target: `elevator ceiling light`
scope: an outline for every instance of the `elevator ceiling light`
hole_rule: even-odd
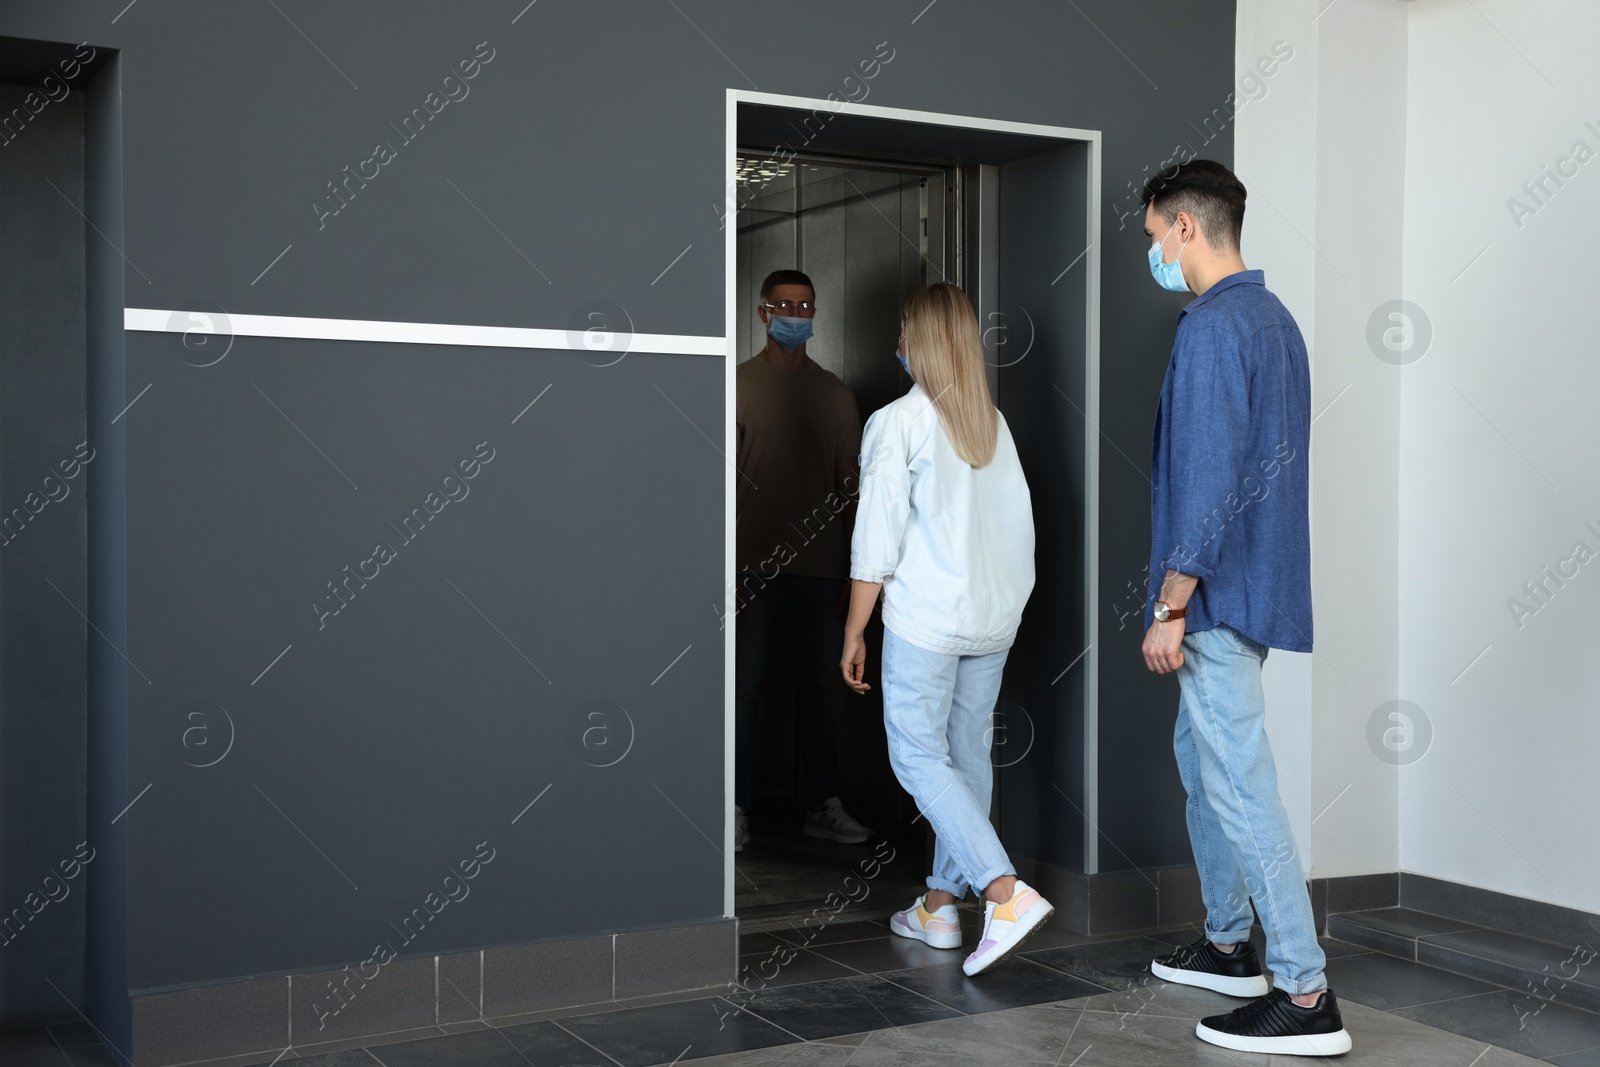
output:
[[[747,157],[737,157],[735,178],[738,183],[764,184],[773,179],[787,176],[795,166],[792,161],[780,163],[772,159],[759,159]]]

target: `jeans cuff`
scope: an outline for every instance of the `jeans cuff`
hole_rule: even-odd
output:
[[[1274,973],[1273,988],[1282,990],[1291,995],[1300,995],[1321,990],[1327,988],[1325,972],[1319,972],[1311,978],[1297,982],[1286,979]]]
[[[1217,932],[1212,930],[1208,924],[1205,930],[1205,934],[1208,940],[1219,945],[1234,945],[1249,941],[1250,931],[1248,927],[1240,931],[1226,932]]]
[[[969,889],[967,885],[943,879],[930,875],[925,881],[927,889],[951,893],[958,902],[965,899]]]
[[[1016,875],[1016,869],[1011,865],[1007,863],[990,868],[973,881],[973,888],[979,897],[991,882],[1000,877]]]

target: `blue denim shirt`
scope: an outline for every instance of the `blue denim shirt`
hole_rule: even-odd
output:
[[[1309,652],[1313,643],[1308,509],[1310,408],[1309,364],[1302,333],[1284,305],[1265,287],[1263,272],[1249,269],[1221,279],[1182,310],[1156,416],[1152,453],[1152,547],[1147,580],[1146,629],[1153,623],[1153,607],[1168,568],[1200,579],[1187,608],[1186,631],[1202,631],[1223,623],[1270,647]]]

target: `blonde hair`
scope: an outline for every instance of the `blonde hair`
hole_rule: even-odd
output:
[[[998,415],[989,392],[977,319],[971,303],[960,287],[941,281],[918,290],[906,302],[902,311],[905,339],[903,352],[915,380],[928,393],[955,453],[974,468],[985,467],[993,458],[998,440]]]

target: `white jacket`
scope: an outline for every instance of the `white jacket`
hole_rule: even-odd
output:
[[[997,449],[989,465],[975,470],[955,453],[928,395],[916,384],[906,395],[874,413],[865,426],[861,456],[862,478],[852,544],[851,578],[884,584],[884,626],[909,643],[942,654],[982,655],[1010,648],[1035,581],[1033,520],[1029,492],[1007,424],[999,415]]]

